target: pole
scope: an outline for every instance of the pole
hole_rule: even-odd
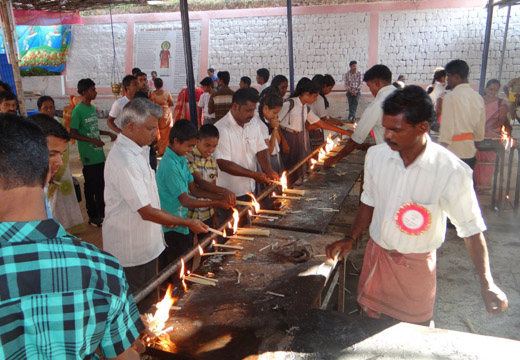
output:
[[[18,59],[17,48],[16,43],[14,38],[16,33],[15,28],[15,24],[12,15],[11,5],[9,0],[0,0],[0,8],[2,19],[2,28],[4,33],[4,37],[7,41],[7,46],[4,45],[9,56],[9,59],[11,63],[14,78],[20,112],[22,116],[26,116],[26,112],[24,99],[24,95]]]
[[[479,88],[479,92],[482,94],[484,90],[486,78],[487,66],[489,49],[491,33],[492,20],[493,16],[493,0],[489,0],[488,6],[488,12],[486,26],[484,43],[484,47],[482,57],[482,64],[480,78]]]
[[[507,41],[508,30],[509,26],[511,9],[511,5],[508,6],[508,11],[506,21],[506,23],[504,35],[500,62],[498,80],[501,81],[504,59],[506,49]]]
[[[196,107],[195,86],[192,55],[191,44],[190,30],[188,9],[188,5],[187,0],[180,0],[180,7],[182,27],[185,61],[187,82],[187,86],[189,98],[189,106],[191,122],[198,128],[197,111]]]
[[[289,59],[289,82],[291,94],[294,90],[294,66],[293,43],[293,39],[292,16],[292,0],[287,0],[287,12],[288,34],[288,49],[289,55],[288,53]]]

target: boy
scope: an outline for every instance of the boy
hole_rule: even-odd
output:
[[[251,78],[247,76],[242,76],[239,83],[239,88],[249,88],[251,85]]]
[[[206,77],[199,83],[204,91],[204,92],[201,96],[197,105],[197,111],[198,123],[203,125],[208,124],[214,124],[215,120],[215,114],[208,114],[208,108],[209,100],[213,91],[213,81],[210,77]],[[202,114],[204,115],[203,120],[202,119]]]
[[[219,134],[218,130],[214,125],[206,124],[201,127],[199,131],[199,135],[197,143],[191,152],[186,155],[189,169],[194,179],[194,183],[190,184],[190,192],[193,193],[192,187],[198,187],[199,191],[203,191],[208,194],[204,197],[217,200],[222,199],[226,199],[233,204],[235,203],[235,194],[222,187],[216,185],[218,170],[216,160],[212,154],[213,154],[218,144],[219,138]],[[193,219],[199,219],[209,226],[214,226],[213,217],[214,219],[214,209],[210,207],[189,209],[188,216]],[[198,199],[203,201],[203,198]]]
[[[89,218],[88,223],[94,226],[101,227],[104,216],[104,172],[105,156],[103,148],[104,144],[99,135],[105,135],[110,136],[112,142],[116,139],[116,134],[98,129],[98,119],[95,107],[90,103],[96,98],[97,94],[95,84],[90,78],[86,79],[81,79],[78,83],[78,92],[82,97],[81,102],[76,106],[72,112],[71,128],[70,130],[71,138],[78,140],[78,148],[83,166],[82,170],[85,182],[84,190],[87,212]]]
[[[161,208],[171,214],[187,219],[188,208],[220,207],[228,210],[233,204],[227,200],[198,200],[187,195],[189,189],[194,196],[201,197],[208,197],[209,193],[193,185],[194,179],[190,172],[185,156],[192,151],[198,140],[197,130],[187,119],[181,119],[175,123],[170,133],[168,146],[159,166],[156,177],[158,188]],[[163,268],[181,255],[190,248],[192,243],[189,230],[186,226],[179,226],[174,228],[168,227],[163,227],[167,247],[161,256],[160,267]]]

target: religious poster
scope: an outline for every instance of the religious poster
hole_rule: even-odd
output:
[[[71,36],[71,25],[35,26],[17,25],[16,30],[20,55],[20,61],[19,66],[23,69],[27,69],[34,66],[41,67],[49,71],[58,72],[62,72],[65,67]],[[0,34],[0,42],[2,46],[1,52],[6,52],[3,48],[3,39]]]
[[[158,77],[162,79],[164,83],[164,89],[177,94],[181,89],[186,87],[186,72],[183,39],[182,34],[182,26],[180,21],[171,21],[173,22],[149,23],[136,23],[134,29],[134,50],[133,67],[137,67],[147,74],[149,79],[151,78],[151,72],[156,71]],[[193,63],[195,77],[195,82],[198,83],[198,79],[201,27],[200,21],[192,21],[190,24],[190,32]]]

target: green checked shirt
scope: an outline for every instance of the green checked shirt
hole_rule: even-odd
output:
[[[218,167],[215,158],[211,156],[207,158],[203,157],[196,145],[191,153],[187,154],[186,157],[189,169],[192,174],[196,172],[200,174],[203,179],[209,182],[215,182],[218,174]],[[205,221],[212,217],[214,213],[214,209],[210,207],[203,207],[205,208],[188,209],[188,217],[194,219],[198,219],[202,221]],[[196,198],[200,200],[209,200],[202,198]]]
[[[113,256],[70,235],[54,220],[29,222],[0,222],[0,359],[77,359],[94,358],[94,352],[99,347],[105,357],[115,357],[125,351],[137,338],[144,328],[120,264]]]

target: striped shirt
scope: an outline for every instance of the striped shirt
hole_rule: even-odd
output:
[[[213,93],[210,98],[208,106],[208,115],[214,114],[216,122],[226,115],[231,108],[233,93],[234,95],[234,91],[229,88],[230,87],[224,85],[221,89]]]
[[[357,70],[354,74],[350,71],[348,71],[344,76],[344,85],[347,92],[353,92],[357,94],[361,89],[362,80],[361,79],[361,73]]]
[[[199,173],[204,180],[213,183],[216,181],[218,173],[218,167],[215,158],[211,156],[205,159],[195,145],[192,152],[186,155],[189,169],[191,173]],[[212,217],[214,213],[214,209],[210,207],[203,207],[205,208],[188,209],[188,218],[198,219],[204,221]],[[197,198],[200,200],[206,200],[208,199]]]
[[[39,358],[55,359],[92,358],[98,346],[105,357],[112,358],[122,353],[131,346],[144,328],[120,264],[113,256],[70,235],[54,220],[29,222],[0,222],[0,359],[32,359]]]

